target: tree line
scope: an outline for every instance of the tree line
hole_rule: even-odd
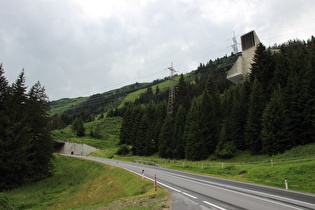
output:
[[[0,68],[0,190],[8,189],[49,176],[52,172],[53,144],[48,126],[48,117],[47,113],[49,109],[47,96],[44,89],[39,82],[32,86],[28,92],[25,83],[24,69],[19,75],[15,83],[10,86],[4,74],[4,70],[1,63]]]
[[[128,104],[115,112],[124,117],[120,137],[120,142],[125,151],[127,145],[131,146],[131,152],[135,155],[149,156],[157,152],[160,157],[167,158],[198,160],[206,159],[210,156],[217,158],[231,158],[239,151],[249,151],[253,154],[277,154],[296,146],[315,142],[315,107],[314,103],[315,65],[315,40],[313,36],[309,41],[292,40],[280,46],[280,52],[274,53],[261,44],[257,47],[251,68],[251,72],[242,84],[232,85],[218,76],[210,74],[207,78],[196,78],[194,83],[185,82],[185,78],[182,74],[175,90],[174,114],[167,114],[167,101],[154,101],[152,90],[148,89],[148,97],[145,104]]]

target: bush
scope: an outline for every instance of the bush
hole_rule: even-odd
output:
[[[118,155],[128,155],[130,152],[130,150],[127,145],[122,145],[118,150],[116,153]]]

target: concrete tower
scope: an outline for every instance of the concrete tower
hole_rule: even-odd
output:
[[[227,77],[227,79],[234,83],[243,82],[245,78],[245,75],[250,72],[251,63],[253,62],[253,58],[257,47],[260,42],[260,41],[257,35],[254,30],[250,32],[241,36],[242,55],[238,57],[238,59],[237,60],[229,71]]]

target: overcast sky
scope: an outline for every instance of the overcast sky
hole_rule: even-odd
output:
[[[173,61],[175,70],[182,74],[195,69],[200,64],[231,53],[232,36],[234,30],[239,43],[241,35],[254,29],[261,41],[268,47],[294,38],[307,39],[315,34],[315,0],[179,0],[49,0],[0,0],[0,61],[3,65],[6,76],[10,83],[14,82],[23,68],[25,69],[27,86],[31,86],[39,80],[45,88],[50,100],[87,96],[118,88],[136,82],[148,82],[170,75],[166,69]]]

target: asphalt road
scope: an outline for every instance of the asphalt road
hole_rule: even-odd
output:
[[[143,177],[153,181],[156,175],[158,185],[166,187],[171,193],[173,202],[172,206],[173,210],[194,209],[254,209],[252,210],[266,209],[270,210],[274,209],[278,210],[305,209],[315,209],[315,195],[311,194],[288,190],[259,185],[224,179],[173,170],[151,166],[100,158],[84,156],[72,156],[79,157],[119,167],[123,168],[131,172],[142,176],[142,171],[144,170]]]

